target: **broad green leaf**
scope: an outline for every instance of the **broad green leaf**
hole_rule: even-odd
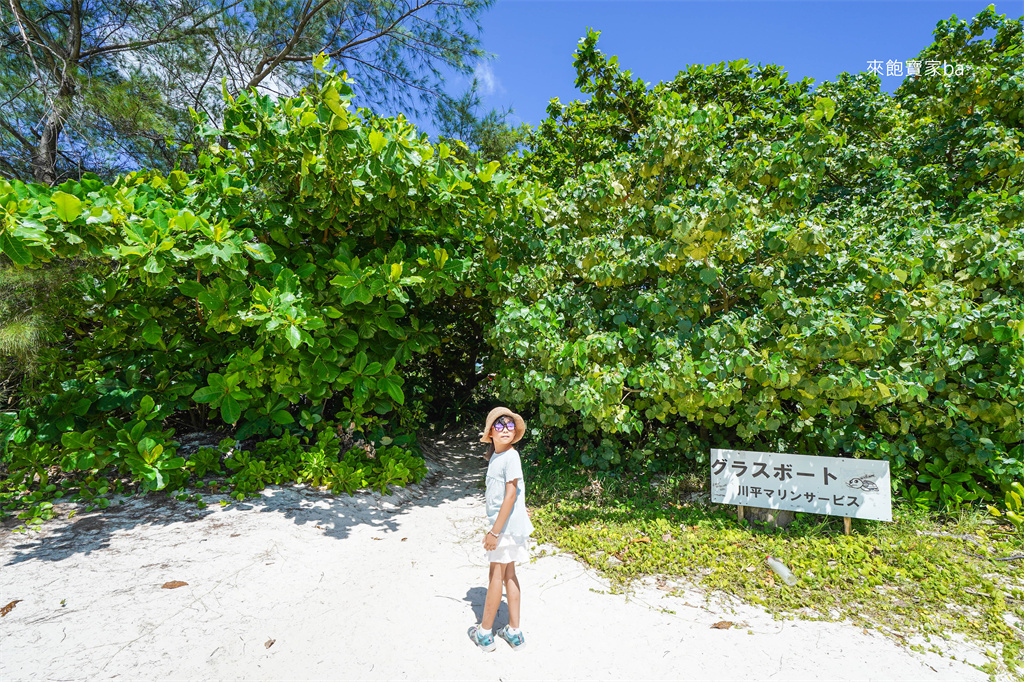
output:
[[[368,141],[374,153],[379,153],[385,144],[385,139],[382,133],[373,129],[368,136]]]
[[[211,386],[198,389],[193,395],[192,398],[195,402],[202,403],[209,403],[219,398],[224,394],[223,390]]]
[[[353,329],[343,329],[336,334],[336,338],[340,343],[342,348],[347,349],[355,348],[359,342],[358,334]]]
[[[61,443],[67,448],[75,450],[79,450],[90,449],[94,447],[95,436],[86,437],[86,435],[78,432],[68,432],[61,435]]]
[[[404,405],[404,394],[393,377],[388,376],[383,379],[379,382],[379,385],[383,384],[386,391],[391,398],[400,405]]]
[[[142,329],[141,336],[147,343],[154,345],[158,344],[161,338],[163,330],[157,322],[151,319],[147,323]]]
[[[88,398],[80,398],[70,410],[71,413],[80,416],[85,416],[92,404],[92,401]]]
[[[31,263],[33,259],[29,251],[25,248],[20,240],[15,238],[7,232],[0,234],[0,252],[7,256],[15,263],[19,265],[27,265]]]
[[[233,424],[237,422],[241,415],[242,410],[237,400],[230,396],[226,396],[221,404],[221,415],[225,423],[229,424]]]
[[[78,218],[82,211],[82,202],[76,197],[61,191],[56,191],[51,197],[51,201],[55,209],[56,215],[63,221],[69,223]]]
[[[289,325],[286,331],[286,337],[292,348],[297,348],[301,342],[301,336],[299,328],[294,325]]]
[[[328,370],[325,364],[321,358],[317,357],[313,364],[313,368],[314,376],[321,382],[326,380],[328,376]]]
[[[478,177],[485,182],[490,182],[495,171],[499,168],[500,164],[498,161],[491,161],[482,169],[478,173]]]
[[[147,395],[142,398],[138,411],[139,417],[144,417],[152,414],[155,410],[155,401],[152,396]]]
[[[286,410],[276,410],[270,415],[272,420],[276,423],[281,424],[289,424],[295,421],[292,415]]]
[[[180,170],[175,170],[168,174],[168,184],[176,191],[180,191],[187,186],[189,179],[186,173]]]
[[[254,258],[263,262],[271,262],[275,260],[275,254],[272,248],[268,245],[263,243],[253,244],[246,242],[242,245]]]
[[[340,117],[344,117],[347,115],[341,105],[340,96],[337,90],[333,85],[328,85],[323,92],[323,97],[324,101],[334,114]]]
[[[206,291],[205,287],[199,283],[191,280],[185,280],[177,283],[178,290],[187,297],[196,298],[202,293]]]
[[[150,319],[151,316],[148,310],[143,306],[136,304],[132,304],[125,307],[124,309],[126,313],[137,320],[141,321]]]
[[[362,373],[366,366],[368,361],[367,356],[365,352],[360,351],[356,356],[354,360],[352,365],[352,369],[357,373]]]

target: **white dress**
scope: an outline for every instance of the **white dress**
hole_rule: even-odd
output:
[[[530,536],[534,529],[527,513],[525,501],[525,486],[520,455],[516,449],[511,448],[503,452],[493,454],[489,462],[486,480],[486,508],[489,524],[486,530],[491,530],[496,520],[505,496],[506,482],[518,479],[516,499],[508,519],[499,533],[496,550],[486,550],[488,561],[492,563],[527,562],[530,557],[530,549],[536,544]]]

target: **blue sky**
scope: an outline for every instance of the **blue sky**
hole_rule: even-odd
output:
[[[954,15],[968,22],[990,4],[1008,19],[1024,16],[1024,0],[973,1],[807,0],[500,0],[482,16],[482,47],[496,57],[476,67],[483,87],[485,110],[510,107],[515,111],[509,122],[540,123],[550,98],[557,97],[564,103],[582,97],[574,86],[573,52],[589,26],[602,32],[597,47],[607,55],[618,55],[620,67],[651,83],[671,79],[688,65],[747,59],[752,65],[781,64],[792,82],[811,76],[817,85],[846,71],[853,73],[867,71],[870,60],[904,62],[932,43],[935,24]],[[881,88],[891,94],[904,79],[886,75],[883,67]],[[457,74],[449,78],[449,93],[468,88],[468,79]],[[435,131],[425,119],[415,122],[432,136]],[[989,29],[983,37],[990,38],[995,32]]]

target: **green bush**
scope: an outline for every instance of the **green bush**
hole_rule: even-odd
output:
[[[431,321],[433,300],[484,299],[497,267],[481,255],[488,231],[511,231],[532,201],[532,190],[498,171],[496,162],[471,172],[445,144],[433,145],[402,117],[387,119],[350,107],[351,92],[346,77],[326,71],[320,62],[315,81],[298,97],[277,100],[247,92],[229,103],[222,131],[198,122],[201,133],[216,141],[200,158],[196,173],[131,173],[106,186],[93,176],[52,188],[0,180],[0,249],[16,267],[38,267],[50,261],[85,257],[108,266],[78,280],[80,300],[47,380],[23,397],[24,409],[3,419],[3,440],[21,472],[39,443],[57,449],[66,474],[100,471],[109,465],[154,491],[182,483],[188,470],[172,438],[183,426],[234,429],[235,438],[313,433],[335,419],[397,438],[415,432],[425,415],[422,394],[407,402],[406,373],[418,376],[418,394],[449,381],[435,365],[424,375],[417,359],[441,344]],[[242,493],[271,477],[271,470],[240,468]],[[312,466],[306,474],[318,480],[325,474]],[[386,480],[404,478],[397,468]]]
[[[589,33],[576,52],[577,86],[592,99],[563,105],[554,100],[516,171],[552,187],[544,222],[519,240],[503,240],[498,261],[509,276],[501,283],[506,299],[490,332],[500,398],[533,414],[542,448],[567,447],[584,466],[659,468],[687,458],[703,469],[712,446],[887,459],[902,494],[923,505],[951,508],[983,500],[1024,473],[1024,161],[1019,88],[1009,87],[1024,64],[1021,22],[998,17],[989,8],[971,23],[943,22],[922,57],[963,63],[971,67],[966,77],[908,79],[892,98],[880,91],[878,77],[846,74],[811,91],[809,79],[791,84],[774,64],[754,73],[746,61],[694,67],[650,89],[596,49],[597,34]],[[987,28],[997,35],[962,46]]]

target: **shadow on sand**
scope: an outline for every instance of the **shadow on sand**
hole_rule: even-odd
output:
[[[77,554],[87,555],[99,551],[119,551],[109,546],[112,535],[144,525],[168,525],[178,523],[194,523],[197,539],[214,533],[224,524],[214,518],[221,500],[231,502],[225,508],[280,513],[298,525],[314,524],[323,530],[327,537],[346,539],[355,526],[368,525],[383,532],[397,531],[396,518],[414,506],[437,506],[444,502],[483,495],[479,485],[483,480],[487,466],[477,430],[468,428],[419,439],[428,469],[428,475],[417,484],[402,488],[393,488],[390,495],[382,496],[378,492],[362,490],[353,495],[325,492],[300,485],[267,487],[259,499],[237,503],[224,495],[199,494],[209,506],[199,510],[193,502],[180,502],[167,493],[153,493],[125,498],[122,504],[114,504],[105,509],[76,515],[72,520],[56,518],[44,523],[39,531],[23,534],[7,529],[0,530],[0,550],[8,557],[5,566],[31,560],[59,561]],[[84,504],[54,505],[65,513]],[[180,492],[194,493],[198,491],[186,489]]]

